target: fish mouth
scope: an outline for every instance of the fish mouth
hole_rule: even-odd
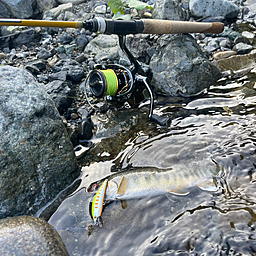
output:
[[[118,182],[114,181],[115,180],[110,180],[108,183],[108,185],[106,191],[106,200],[114,200],[117,194],[118,189],[119,185]],[[90,193],[96,193],[102,183],[93,183],[87,188],[87,192]]]
[[[95,193],[98,189],[100,186],[100,184],[92,184],[87,188],[87,192],[90,193]]]

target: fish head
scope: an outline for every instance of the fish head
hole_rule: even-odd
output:
[[[90,193],[96,193],[99,188],[101,184],[95,183],[94,183],[90,184],[91,185],[87,188],[87,192]]]

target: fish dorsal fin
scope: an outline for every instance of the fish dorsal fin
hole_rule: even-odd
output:
[[[118,188],[117,193],[119,195],[124,195],[127,187],[127,178],[124,176],[123,176]]]
[[[218,187],[217,186],[212,179],[208,179],[206,180],[205,180],[197,184],[198,187],[203,190],[208,191],[214,192],[218,190]]]

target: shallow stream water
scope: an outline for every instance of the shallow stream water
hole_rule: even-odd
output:
[[[148,105],[142,105],[138,108],[132,109],[124,109],[112,115],[108,122],[114,122],[119,114],[121,132],[104,134],[101,138],[93,138],[94,145],[89,149],[84,158],[80,160],[83,167],[82,182],[78,192],[66,199],[52,216],[48,222],[57,229],[71,255],[123,255],[255,255],[256,251],[256,170],[256,68],[243,77],[233,79],[223,78],[209,89],[207,93],[196,97],[172,99],[173,98],[158,99],[159,104],[154,109],[155,113],[171,117],[171,124],[163,129],[147,120]],[[172,194],[127,201],[127,207],[123,209],[119,200],[106,206],[102,216],[104,224],[102,228],[93,226],[89,213],[89,204],[91,197],[84,188],[89,186],[89,184],[130,165],[142,167],[147,166],[162,168],[179,168],[189,171],[196,167],[201,169],[214,168],[218,177],[217,182],[220,187],[217,192],[204,191],[196,187],[191,189],[189,195],[181,196]],[[135,124],[128,126],[127,122]]]

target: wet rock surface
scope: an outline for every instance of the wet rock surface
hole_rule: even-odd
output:
[[[49,224],[45,221],[41,219],[30,216],[21,216],[17,217],[12,217],[0,220],[0,251],[1,255],[46,255],[67,256],[69,255],[63,242],[56,230]]]
[[[0,177],[1,188],[0,205],[0,218],[22,214],[34,214],[43,206],[55,197],[59,192],[70,184],[79,175],[79,171],[71,143],[61,118],[53,102],[43,89],[28,71],[8,66],[0,66],[1,93],[0,124],[0,164],[1,168]]]

